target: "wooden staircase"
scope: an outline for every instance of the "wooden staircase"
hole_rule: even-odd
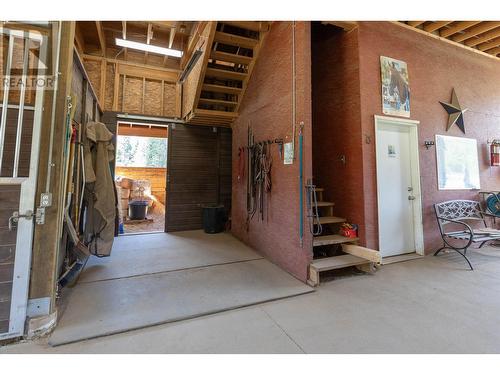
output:
[[[210,34],[200,73],[199,89],[197,91],[193,108],[185,120],[190,124],[220,126],[229,126],[238,114],[238,110],[244,96],[248,82],[259,53],[264,37],[271,26],[269,22],[225,21],[215,22],[214,29]]]
[[[319,285],[321,272],[350,267],[354,266],[362,271],[372,273],[376,270],[375,266],[381,263],[381,258],[378,251],[365,248],[357,245],[359,238],[351,238],[336,234],[330,233],[337,233],[340,225],[346,222],[345,218],[335,217],[333,211],[335,204],[324,200],[324,188],[314,188],[316,192],[317,202],[313,208],[312,206],[313,213],[318,213],[318,218],[315,214],[312,219],[315,230],[320,224],[323,228],[322,233],[313,237],[313,248],[318,249],[324,246],[340,245],[343,255],[324,256],[313,259],[309,267],[309,274],[308,283],[313,286]]]

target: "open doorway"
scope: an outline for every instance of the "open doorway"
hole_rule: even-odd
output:
[[[119,198],[120,234],[152,233],[163,232],[165,224],[166,181],[167,165],[167,149],[168,125],[147,124],[128,122],[118,122],[117,127],[116,154],[115,181]]]

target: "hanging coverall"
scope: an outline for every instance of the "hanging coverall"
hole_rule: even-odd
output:
[[[86,183],[84,197],[86,205],[86,214],[84,230],[84,240],[90,251],[94,255],[101,257],[110,255],[114,239],[115,229],[115,223],[117,208],[117,197],[109,163],[114,159],[114,148],[112,144],[112,139],[113,135],[107,128],[105,124],[98,122],[89,122],[85,127],[85,135],[83,140],[85,168],[85,175]]]

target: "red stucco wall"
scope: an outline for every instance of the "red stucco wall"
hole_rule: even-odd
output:
[[[361,234],[367,247],[378,248],[378,234],[374,129],[374,114],[382,115],[381,98],[380,55],[386,56],[405,61],[408,65],[411,95],[411,119],[420,121],[419,130],[421,182],[422,188],[425,249],[427,254],[441,245],[432,205],[437,202],[458,198],[479,199],[477,191],[438,191],[437,186],[437,174],[435,148],[426,149],[423,145],[424,140],[434,140],[436,134],[445,134],[455,136],[464,136],[456,126],[446,133],[447,115],[438,101],[450,101],[453,86],[462,105],[470,109],[465,115],[466,137],[478,139],[481,189],[500,190],[500,168],[489,168],[486,140],[500,137],[500,65],[498,61],[388,22],[360,22],[359,27],[355,32],[356,37],[350,34],[344,35],[341,44],[349,48],[332,78],[340,80],[336,85],[349,93],[336,108],[337,113],[341,113],[339,127],[350,130],[362,147],[361,164],[352,160],[345,167],[362,175],[363,211],[356,205],[352,206],[355,216],[364,218]],[[349,72],[351,62],[356,65],[356,53],[359,53],[359,83],[342,72]],[[359,85],[360,95],[360,123],[354,114],[345,114],[350,111],[356,111],[357,103],[352,103],[351,97],[355,97]],[[350,187],[340,178],[339,189]],[[328,139],[346,136],[333,132]],[[357,37],[358,49],[355,53],[356,45],[349,42]],[[353,156],[358,153],[356,147]]]
[[[297,161],[292,165],[284,165],[279,157],[278,146],[272,145],[272,190],[268,202],[264,221],[259,221],[256,213],[247,230],[246,197],[246,176],[242,182],[238,182],[238,148],[247,146],[247,133],[248,125],[252,128],[256,141],[279,138],[289,141],[292,136],[292,22],[274,22],[266,38],[255,66],[237,119],[233,124],[232,231],[234,235],[301,280],[307,280],[307,270],[311,255],[312,238],[307,228],[307,221],[304,219],[304,245],[300,247],[299,234],[299,168],[297,147]],[[296,22],[296,115],[297,123],[304,122],[304,180],[312,174],[311,131],[310,22]]]

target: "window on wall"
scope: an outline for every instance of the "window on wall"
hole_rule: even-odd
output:
[[[134,136],[119,136],[117,138],[117,145],[116,162],[117,166],[126,167],[147,167],[166,168],[167,154],[167,139],[165,138]]]

